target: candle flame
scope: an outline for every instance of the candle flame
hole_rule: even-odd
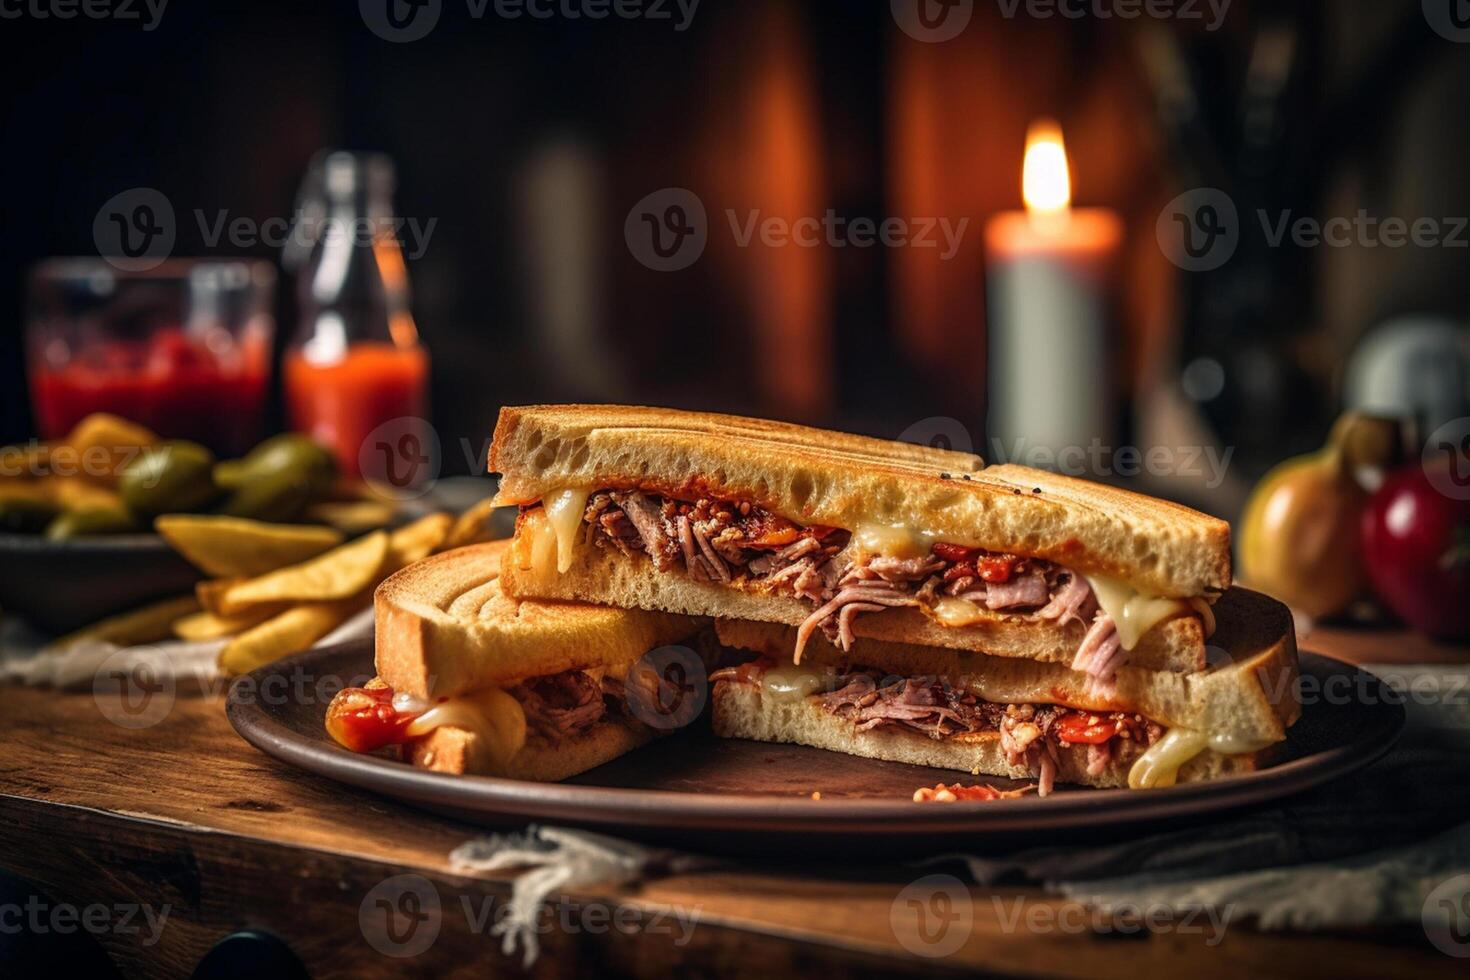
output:
[[[1059,125],[1054,120],[1042,119],[1033,123],[1028,132],[1023,168],[1023,197],[1027,208],[1032,214],[1057,215],[1067,212],[1071,202],[1071,180],[1064,142]]]

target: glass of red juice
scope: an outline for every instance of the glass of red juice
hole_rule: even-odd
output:
[[[269,381],[274,324],[275,271],[269,263],[239,260],[176,259],[144,271],[123,271],[100,259],[51,259],[40,264],[30,273],[27,357],[32,404],[42,439],[63,438],[79,420],[94,412],[110,412],[147,427],[164,438],[195,440],[225,457],[241,455],[259,440]]]

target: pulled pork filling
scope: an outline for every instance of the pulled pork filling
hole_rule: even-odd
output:
[[[987,701],[934,677],[896,677],[873,670],[852,667],[828,678],[827,690],[807,696],[828,713],[851,721],[858,732],[888,728],[906,730],[937,740],[975,733],[997,732],[1008,764],[1025,767],[1037,776],[1039,796],[1049,794],[1055,779],[1059,747],[1087,745],[1087,773],[1095,777],[1105,771],[1120,748],[1147,749],[1165,733],[1163,727],[1136,714],[1120,712],[1091,712],[1047,704],[1004,704]],[[759,661],[714,672],[709,680],[758,684],[770,661]]]
[[[847,547],[851,536],[847,530],[820,526],[803,527],[754,505],[703,499],[691,502],[628,491],[599,491],[590,497],[584,514],[587,541],[628,554],[646,553],[661,572],[681,566],[696,580],[753,585],[800,597],[817,607],[799,628],[795,652],[797,662],[810,636],[819,629],[846,652],[853,642],[852,621],[858,615],[898,607],[918,607],[930,612],[944,598],[963,599],[997,612],[1066,624],[1074,620],[1090,627],[1073,666],[1105,680],[1125,657],[1112,621],[1100,609],[1085,577],[1048,561],[940,543],[925,557],[899,558],[855,553]]]
[[[621,702],[621,684],[611,679],[597,680],[583,670],[570,670],[557,674],[529,679],[506,691],[519,702],[525,715],[528,731],[553,746],[586,733],[607,714],[609,697],[615,697]]]

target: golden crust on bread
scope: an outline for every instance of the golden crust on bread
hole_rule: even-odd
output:
[[[403,569],[383,582],[375,593],[377,674],[395,690],[421,697],[445,697],[487,687],[512,685],[526,678],[574,669],[627,667],[652,649],[689,637],[703,625],[696,619],[666,613],[513,599],[501,591],[501,559],[509,543],[501,540],[442,553]]]
[[[759,684],[722,681],[715,683],[711,697],[713,732],[722,737],[796,744],[868,758],[1015,779],[1034,779],[1029,767],[1008,762],[998,733],[976,733],[935,740],[916,732],[891,728],[858,731],[851,721],[831,713],[807,698],[788,699],[765,697]],[[1105,788],[1127,788],[1129,767],[1137,754],[1122,753],[1096,776],[1087,772],[1087,745],[1058,746],[1056,781]],[[1198,781],[1259,769],[1271,759],[1271,748],[1253,753],[1227,756],[1207,750],[1180,768],[1178,783]]]
[[[489,470],[501,473],[500,501],[527,505],[564,486],[591,489],[637,487],[672,497],[709,496],[752,502],[797,522],[853,529],[864,523],[898,524],[952,543],[1043,558],[1083,571],[1120,578],[1153,595],[1183,598],[1220,593],[1231,585],[1230,534],[1227,523],[1184,507],[1099,484],[1013,465],[987,467],[975,456],[761,420],[651,408],[571,405],[503,408],[489,454]]]
[[[462,728],[448,726],[437,729],[429,735],[410,744],[409,757],[414,765],[434,771],[455,774],[492,774],[503,778],[544,782],[560,781],[606,763],[652,740],[656,734],[648,727],[625,723],[619,719],[604,719],[585,733],[554,746],[533,738],[502,768],[496,771],[484,750],[479,736]]]
[[[516,597],[603,603],[631,608],[658,609],[690,615],[774,622],[796,627],[811,615],[812,605],[792,596],[762,591],[747,591],[677,573],[658,572],[647,555],[626,556],[612,548],[600,548],[579,539],[574,547],[572,564],[566,573],[532,565],[531,549],[547,518],[539,509],[521,514],[510,554],[503,564],[503,590]],[[984,621],[974,626],[952,627],[940,624],[915,608],[899,608],[856,618],[851,626],[856,637],[984,651],[998,657],[1030,658],[1054,664],[1070,665],[1085,632],[1080,623],[1058,628],[1054,623],[1034,624],[981,610]],[[1196,616],[1178,616],[1145,633],[1130,658],[1131,664],[1156,670],[1195,671],[1205,667],[1205,643],[1202,624]]]
[[[1092,711],[1137,713],[1162,725],[1223,733],[1247,742],[1279,742],[1301,713],[1297,692],[1298,664],[1294,630],[1289,611],[1274,599],[1235,587],[1217,605],[1223,626],[1211,644],[1212,660],[1209,670],[1192,674],[1148,670],[1131,664],[1118,669],[1112,692],[1105,695],[1064,664],[965,653],[911,642],[888,642],[860,637],[846,654],[818,634],[809,644],[802,662],[815,668],[858,665],[898,676],[934,676],[995,703],[1050,703]],[[759,622],[717,620],[716,627],[721,645],[770,655],[779,661],[789,658],[795,631],[791,627]]]

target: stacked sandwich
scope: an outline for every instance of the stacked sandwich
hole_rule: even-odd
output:
[[[810,745],[852,754],[1006,777],[1035,778],[1044,794],[1056,780],[1103,787],[1150,787],[1250,770],[1263,764],[1298,715],[1294,634],[1288,610],[1263,596],[1231,587],[1229,525],[1186,508],[1100,485],[1011,465],[987,466],[971,455],[743,418],[639,408],[562,406],[505,409],[493,437],[489,469],[502,474],[500,501],[521,507],[502,586],[511,597],[582,602],[715,618],[720,642],[757,656],[713,675],[713,721],[717,735]]]
[[[1294,636],[1288,611],[1270,599],[1231,586],[1229,526],[1186,508],[1094,484],[1009,465],[987,467],[976,456],[758,420],[642,408],[561,406],[505,409],[494,434],[489,469],[502,475],[499,502],[521,508],[509,551],[481,554],[476,574],[456,552],[408,570],[379,590],[376,686],[344,695],[333,709],[352,731],[376,733],[353,748],[401,741],[420,765],[556,779],[616,754],[649,737],[620,705],[619,681],[649,647],[691,639],[706,623],[736,658],[710,673],[713,726],[719,736],[783,742],[976,774],[1036,780],[1043,795],[1058,781],[1102,787],[1152,787],[1251,770],[1264,764],[1298,714]],[[593,730],[561,731],[546,721],[577,709],[631,732],[561,765],[550,764]],[[548,690],[582,692],[553,702],[562,714],[547,716],[541,703]]]

